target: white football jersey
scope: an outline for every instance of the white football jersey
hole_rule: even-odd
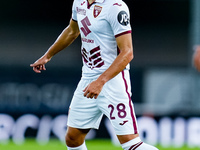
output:
[[[115,38],[119,36],[124,34],[131,33],[130,16],[128,8],[126,4],[121,0],[97,0],[92,4],[90,6],[87,0],[74,0],[73,4],[72,13],[72,19],[77,22],[79,27],[81,38],[82,43],[81,52],[83,60],[82,77],[85,78],[90,78],[102,74],[113,62],[117,56],[120,52],[117,46],[116,40]],[[129,65],[125,68],[129,70]]]

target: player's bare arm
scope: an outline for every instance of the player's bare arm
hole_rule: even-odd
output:
[[[100,75],[98,79],[94,81],[90,84],[84,89],[84,96],[86,96],[88,98],[92,98],[94,97],[96,99],[101,91],[103,87],[104,84],[111,79],[121,72],[128,64],[133,58],[134,56],[133,54],[132,39],[130,32],[129,34],[125,34],[116,38],[117,44],[120,50],[120,54],[117,56],[115,60],[112,64],[105,72]]]
[[[45,65],[46,63],[50,61],[53,56],[62,50],[70,45],[79,35],[80,34],[77,22],[71,19],[69,24],[63,31],[59,36],[55,42],[47,51],[44,55],[35,62],[34,63],[30,65],[36,73],[41,73],[42,70],[46,70]]]
[[[199,72],[200,70],[200,46],[197,46],[196,50],[193,57],[193,61],[194,65]]]

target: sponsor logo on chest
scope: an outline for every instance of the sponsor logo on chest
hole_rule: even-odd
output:
[[[85,16],[86,14],[86,10],[81,8],[76,7],[76,10],[78,14],[83,15]]]

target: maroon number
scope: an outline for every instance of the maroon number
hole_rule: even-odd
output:
[[[118,113],[118,117],[121,118],[125,118],[127,114],[125,110],[126,108],[126,107],[123,103],[119,103],[121,104],[118,104],[116,108],[117,108]],[[111,121],[112,120],[116,118],[113,116],[114,109],[114,106],[110,104],[108,107],[109,108],[111,108],[110,117]]]
[[[91,25],[90,21],[89,21],[88,17],[85,17],[81,22],[83,26],[83,27],[80,28],[86,37],[89,33],[91,33],[90,29],[87,27]]]
[[[116,118],[112,116],[114,110],[114,106],[110,104],[108,107],[109,108],[111,108],[110,117],[111,121],[112,120]]]
[[[126,117],[126,113],[125,108],[126,108],[124,104],[122,103],[121,103],[117,105],[118,114],[119,118],[125,118]]]

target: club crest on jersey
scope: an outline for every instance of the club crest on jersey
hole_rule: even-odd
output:
[[[102,10],[102,7],[100,6],[95,5],[94,8],[93,14],[95,18],[98,17]]]

